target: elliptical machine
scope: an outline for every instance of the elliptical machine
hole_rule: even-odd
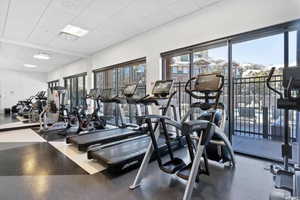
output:
[[[24,112],[24,118],[27,114],[29,122],[38,122],[39,120],[39,116],[40,114],[43,110],[44,106],[46,106],[47,97],[45,96],[46,92],[44,91],[42,91],[38,93],[33,101],[32,101],[30,110],[25,114]]]
[[[49,89],[48,88],[48,93],[47,104],[44,109],[41,113],[39,117],[40,125],[40,133],[45,134],[54,133],[58,133],[62,135],[65,135],[67,130],[72,127],[74,127],[78,129],[78,121],[77,116],[73,115],[70,115],[69,111],[66,107],[64,103],[64,101],[66,90],[64,87],[59,86],[55,86]]]
[[[274,92],[280,96],[277,100],[277,109],[284,109],[284,140],[282,146],[283,166],[273,165],[271,167],[271,171],[274,176],[275,189],[271,192],[270,196],[270,200],[283,200],[295,198],[300,196],[300,175],[299,170],[289,166],[289,159],[292,159],[292,146],[289,140],[290,136],[289,123],[289,110],[295,110],[300,111],[300,67],[287,67],[283,68],[283,87],[285,91],[281,92],[272,87],[270,83],[276,67],[273,67],[270,72],[267,81],[267,87]]]
[[[148,130],[150,134],[151,141],[140,168],[134,182],[130,187],[130,189],[134,189],[140,185],[143,178],[152,154],[155,153],[156,155],[159,168],[166,173],[171,174],[175,174],[179,177],[188,180],[183,199],[186,200],[190,200],[195,183],[195,182],[199,180],[199,175],[203,173],[209,175],[208,166],[208,159],[214,160],[227,166],[235,167],[235,156],[230,142],[224,132],[225,120],[226,120],[225,115],[219,117],[219,113],[225,112],[224,105],[218,102],[221,95],[224,83],[224,77],[219,74],[213,73],[211,74],[202,74],[189,80],[185,87],[186,92],[192,97],[198,101],[190,105],[190,108],[180,122],[172,120],[167,116],[159,115],[149,115],[144,117],[144,119],[147,123]],[[186,164],[181,158],[175,157],[169,144],[169,136],[167,126],[172,126],[179,130],[183,136],[185,136],[190,158],[190,163]],[[155,122],[155,126],[161,125],[170,157],[166,162],[163,162],[158,147],[158,139],[160,134],[160,129],[153,127],[153,122]],[[194,114],[196,109],[199,109],[205,112],[199,113],[199,119],[187,121]],[[201,165],[201,159],[204,158],[204,165]],[[194,85],[191,83],[195,81]]]
[[[39,91],[36,95],[32,96],[25,100],[19,101],[18,102],[16,105],[12,106],[12,113],[14,117],[19,116],[21,116],[28,120],[32,122],[39,121],[34,119],[38,118],[39,117],[35,117],[40,114],[43,108],[44,105],[45,107],[46,97],[46,92],[44,91]]]

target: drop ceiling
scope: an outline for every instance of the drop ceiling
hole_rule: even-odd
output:
[[[220,0],[109,0],[7,0],[0,0],[0,68],[6,68],[16,70],[28,70],[33,71],[48,72],[54,69],[88,56],[102,49],[169,22],[199,10]],[[59,33],[68,23],[90,31],[87,35],[77,40],[67,40],[59,36]],[[46,53],[51,56],[51,60],[37,60],[33,58],[33,55],[39,53]],[[37,65],[39,67],[32,69],[27,69],[23,66],[25,63]]]

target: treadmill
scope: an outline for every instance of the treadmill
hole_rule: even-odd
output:
[[[135,137],[131,138],[117,142],[110,143],[103,145],[99,145],[91,149],[87,153],[88,159],[94,159],[107,166],[107,170],[112,173],[118,173],[139,165],[142,161],[144,156],[151,141],[151,138],[147,135],[142,135]],[[142,104],[149,108],[154,104],[161,107],[162,113],[165,116],[170,106],[173,110],[174,120],[179,120],[179,117],[177,116],[176,107],[171,104],[172,97],[176,94],[176,92],[170,93],[173,84],[173,80],[165,80],[163,81],[156,81],[156,82],[152,91],[152,95],[148,95],[147,98],[142,99],[138,103]],[[183,147],[185,143],[185,139],[181,137],[177,131],[173,136],[170,144],[173,150],[179,149]],[[159,138],[158,144],[161,154],[162,155],[166,154],[168,149],[164,138]],[[155,154],[153,154],[151,160],[155,159]],[[165,101],[163,107],[161,104],[162,101]]]
[[[117,103],[117,112],[121,120],[121,124],[118,128],[106,129],[89,132],[83,134],[72,136],[66,138],[66,144],[72,144],[77,146],[79,151],[87,151],[90,146],[97,144],[103,144],[120,140],[142,134],[137,125],[129,124],[124,123],[123,116],[124,116],[124,112],[120,105],[126,102],[126,98],[132,97],[135,93],[137,88],[137,84],[132,84],[126,86],[123,91],[123,96],[121,97],[117,96],[113,97],[108,97],[112,96],[106,92],[99,98],[102,103]],[[137,108],[138,112],[141,110]],[[116,120],[118,125],[118,120]]]

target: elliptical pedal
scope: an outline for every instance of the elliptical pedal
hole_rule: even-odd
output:
[[[175,157],[174,159],[167,162],[163,164],[161,164],[163,165],[159,168],[163,171],[170,174],[174,174],[175,173],[183,168],[187,167],[186,166],[185,162],[182,159],[178,158]]]
[[[274,178],[275,184],[275,188],[289,190],[287,191],[293,192],[293,181],[294,173],[289,171],[283,170],[278,170],[276,176]]]
[[[176,173],[177,176],[185,180],[188,180],[191,173],[191,171],[193,163],[192,162],[190,163],[181,169]],[[206,155],[204,153],[204,162],[202,166],[200,163],[200,168],[198,172],[198,175],[203,174],[205,174],[209,176],[208,162]],[[199,180],[199,177],[197,175],[196,182],[200,181]]]
[[[189,178],[192,166],[192,163],[190,163],[176,173],[177,176],[185,180],[188,180]]]

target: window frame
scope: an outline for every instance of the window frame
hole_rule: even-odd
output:
[[[228,55],[227,59],[228,63],[228,71],[227,69],[228,77],[228,108],[229,130],[229,140],[232,141],[232,137],[234,130],[234,88],[232,76],[233,75],[232,48],[233,44],[253,40],[270,36],[278,34],[284,34],[284,45],[283,43],[284,51],[284,67],[289,67],[289,32],[293,31],[297,31],[297,43],[298,45],[296,51],[298,52],[296,56],[297,65],[300,65],[300,19],[292,21],[263,28],[233,35],[200,43],[193,45],[172,50],[161,53],[162,67],[162,75],[163,79],[171,78],[167,76],[167,60],[171,57],[187,54],[191,55],[190,56],[190,70],[189,79],[192,75],[193,65],[193,53],[196,51],[215,48],[226,44],[228,49],[227,51]]]
[[[133,66],[141,64],[145,64],[145,70],[147,70],[146,67],[146,57],[142,57],[142,58],[137,59],[113,65],[93,70],[94,81],[93,86],[95,88],[97,88],[97,74],[105,72],[109,70],[115,70],[115,72],[114,72],[116,77],[114,78],[116,79],[114,85],[115,83],[117,94],[118,94],[120,88],[119,81],[119,69],[129,67],[129,75],[130,83],[132,83],[133,75]],[[146,90],[146,83],[145,84],[145,92]],[[146,82],[146,80],[144,81]]]
[[[48,89],[52,88],[56,86],[59,86],[59,79],[51,81],[48,82]]]
[[[75,105],[79,106],[79,99],[78,82],[78,78],[81,77],[83,78],[83,95],[86,95],[86,82],[87,72],[82,73],[69,76],[63,78],[64,82],[64,86],[67,90],[68,86],[68,80],[70,84],[70,90],[67,92],[69,92],[70,100],[70,107],[72,110],[74,104]],[[76,97],[75,104],[72,100],[73,92],[73,86],[74,88],[73,82],[74,84],[73,79],[75,79],[76,95]]]

